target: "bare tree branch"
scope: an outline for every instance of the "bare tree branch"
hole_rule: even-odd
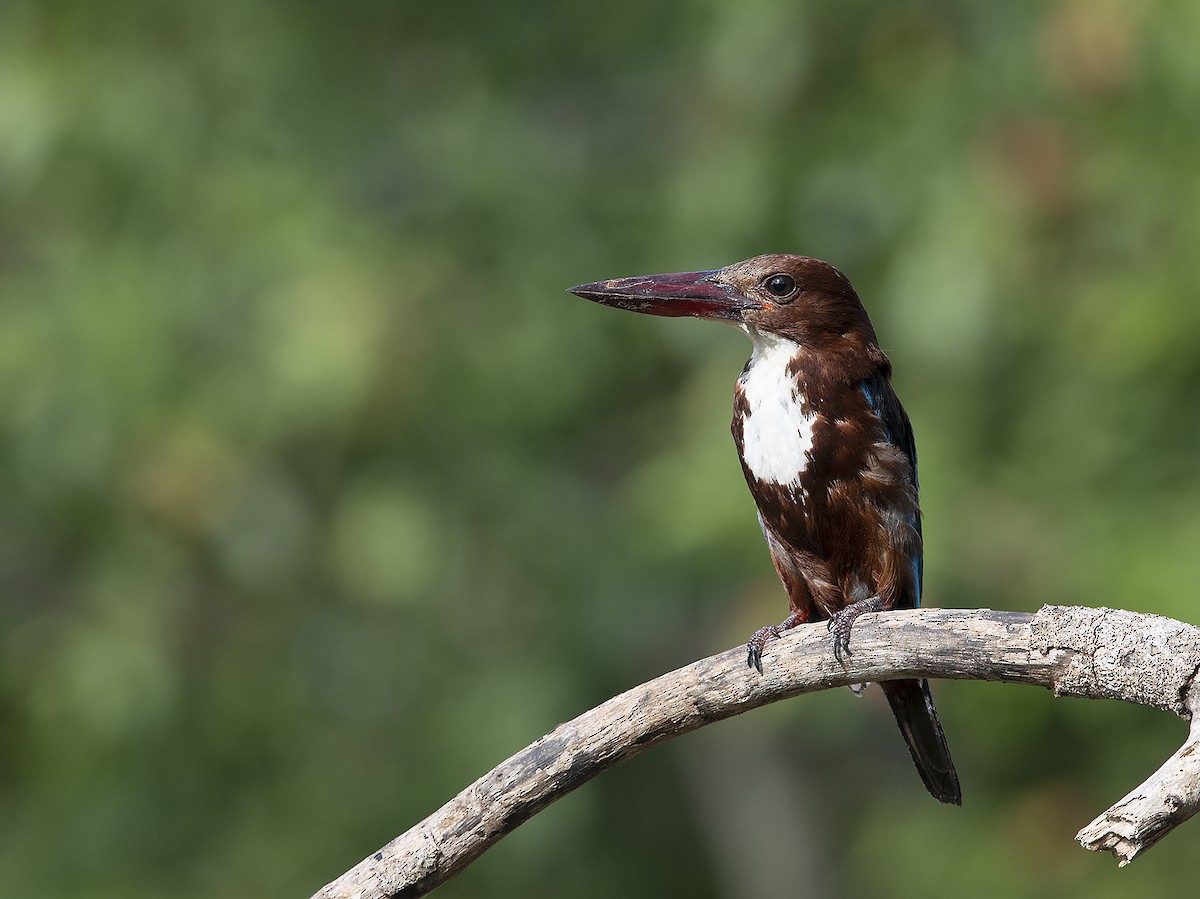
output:
[[[1084,848],[1096,851],[1109,849],[1122,867],[1200,809],[1200,690],[1194,682],[1187,700],[1192,713],[1188,739],[1150,778],[1080,831],[1076,838]]]
[[[607,769],[655,745],[708,724],[794,695],[855,683],[910,677],[990,680],[1046,686],[1058,696],[1116,699],[1162,709],[1193,721],[1187,743],[1148,780],[1077,835],[1086,849],[1109,849],[1124,865],[1198,810],[1200,802],[1200,687],[1194,678],[1200,665],[1200,628],[1169,619],[1117,610],[1045,606],[1035,614],[973,610],[927,609],[863,615],[856,624],[852,654],[843,668],[833,657],[827,629],[820,624],[797,628],[767,646],[764,677],[746,668],[744,649],[736,649],[699,661],[634,688],[565,723],[496,767],[437,811],[319,891],[314,899],[418,897],[440,885],[537,812]]]

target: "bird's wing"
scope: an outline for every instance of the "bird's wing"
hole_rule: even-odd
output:
[[[914,491],[918,491],[917,456],[913,431],[910,420],[899,399],[884,374],[876,374],[862,383],[861,389],[870,407],[882,422],[886,440],[901,451],[909,459],[912,475],[912,484]],[[915,531],[918,537],[918,548],[911,560],[915,575],[916,593],[913,606],[920,606],[923,583],[923,570],[922,529],[919,509],[915,509],[907,522]]]

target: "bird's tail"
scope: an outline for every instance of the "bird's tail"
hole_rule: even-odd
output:
[[[961,789],[941,725],[934,707],[927,680],[899,680],[881,683],[900,730],[908,746],[917,769],[928,791],[941,802],[961,805]]]

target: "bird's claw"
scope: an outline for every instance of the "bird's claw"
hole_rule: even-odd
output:
[[[762,659],[763,648],[768,640],[780,636],[780,626],[771,625],[758,629],[747,642],[747,650],[748,654],[747,665],[756,669],[760,675],[763,674]]]
[[[837,662],[844,667],[847,663],[847,659],[852,655],[849,645],[850,635],[855,615],[847,615],[848,608],[840,610],[829,620],[828,629],[833,635],[833,653]]]
[[[828,629],[833,635],[833,653],[838,663],[845,667],[848,659],[852,654],[849,645],[852,628],[857,618],[864,613],[881,611],[885,606],[881,597],[873,596],[867,599],[858,601],[837,611],[828,621]]]
[[[778,625],[765,626],[756,631],[747,643],[748,656],[747,661],[748,666],[756,669],[759,673],[763,675],[762,652],[765,645],[770,639],[779,638],[783,632],[807,621],[808,615],[806,611],[794,611]]]

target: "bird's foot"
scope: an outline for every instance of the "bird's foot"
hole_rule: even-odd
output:
[[[880,596],[876,595],[842,608],[829,619],[828,627],[833,635],[833,652],[838,662],[845,665],[844,657],[848,657],[852,654],[849,647],[850,635],[855,620],[864,613],[881,611],[885,608],[883,600]]]
[[[748,666],[757,669],[759,674],[763,674],[762,659],[763,646],[770,640],[780,637],[782,632],[803,623],[807,620],[808,614],[794,611],[778,625],[766,626],[757,630],[747,642]]]

